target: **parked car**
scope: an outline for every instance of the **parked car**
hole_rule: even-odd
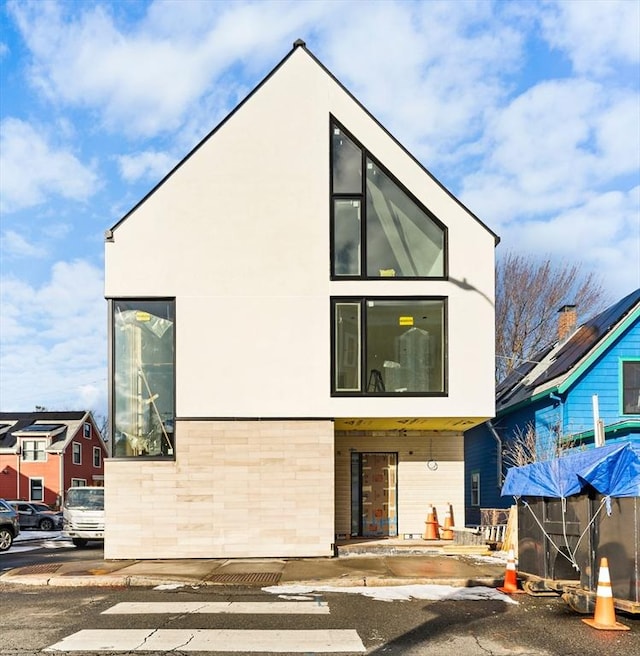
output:
[[[24,530],[31,529],[37,529],[47,531],[58,530],[62,528],[62,513],[52,511],[46,504],[39,502],[31,502],[12,500],[6,502],[13,507],[17,512],[19,517],[20,528]]]
[[[20,529],[18,513],[7,503],[0,498],[0,552],[8,550],[11,546],[15,537],[20,533]]]

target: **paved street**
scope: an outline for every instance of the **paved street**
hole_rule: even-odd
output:
[[[436,601],[414,599],[388,602],[346,592],[306,594],[275,594],[245,587],[194,588],[190,587],[159,589],[133,588],[45,587],[0,584],[2,607],[0,615],[0,655],[29,656],[46,653],[74,654],[173,653],[230,655],[235,654],[365,654],[379,656],[599,656],[640,654],[640,619],[619,618],[632,628],[626,632],[596,631],[580,621],[579,617],[557,598],[535,598],[519,594],[516,604],[496,599],[448,598]]]
[[[496,591],[490,581],[504,575],[504,562],[495,559],[439,553],[416,555],[362,555],[332,559],[244,561],[157,561],[124,563],[104,561],[101,548],[79,550],[67,547],[53,536],[34,535],[0,556],[0,655],[5,656],[33,656],[45,653],[89,656],[94,654],[175,653],[228,655],[277,654],[363,654],[379,656],[610,656],[640,654],[640,617],[617,616],[631,628],[627,632],[595,631],[557,597],[506,596]]]

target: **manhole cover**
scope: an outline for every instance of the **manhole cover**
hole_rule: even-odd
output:
[[[55,572],[61,567],[61,563],[46,563],[44,564],[40,564],[28,566],[20,568],[20,574],[28,574],[51,573]]]
[[[244,573],[212,574],[208,576],[206,580],[214,583],[231,584],[256,585],[277,585],[281,577],[281,573],[277,572],[262,572],[260,573]]]

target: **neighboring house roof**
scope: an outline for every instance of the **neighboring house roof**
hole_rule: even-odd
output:
[[[207,135],[196,145],[186,157],[182,160],[152,189],[110,229],[106,231],[105,236],[107,240],[113,239],[113,233],[118,227],[122,223],[159,188],[238,111],[286,62],[298,50],[303,51],[352,98],[352,99],[401,149],[439,186],[475,220],[493,236],[496,246],[500,240],[499,236],[493,231],[454,195],[401,144],[323,64],[306,46],[304,41],[298,39],[293,43],[293,48],[239,104]]]
[[[522,404],[552,393],[564,393],[596,358],[629,326],[640,319],[640,288],[633,292],[577,328],[567,340],[554,342],[544,348],[509,374],[497,387],[496,402],[497,415],[501,415]]]
[[[62,453],[68,444],[78,433],[85,422],[91,422],[95,429],[95,433],[106,452],[106,447],[90,412],[85,411],[57,412],[48,411],[44,412],[34,412],[20,413],[0,412],[0,453],[4,452],[15,453],[19,438],[38,437],[49,437],[51,441],[46,451],[52,453]]]

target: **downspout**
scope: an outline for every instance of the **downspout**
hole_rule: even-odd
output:
[[[559,409],[558,416],[559,414],[559,422],[558,433],[556,436],[555,457],[559,456],[561,452],[560,448],[564,447],[565,423],[565,414],[563,398],[558,394],[552,391],[549,395],[549,399],[557,405]]]
[[[64,502],[65,489],[64,488],[64,450],[61,450],[59,456],[59,492],[58,496],[59,506],[59,510],[61,510]]]
[[[17,441],[18,448],[16,454],[16,470],[17,474],[16,479],[16,499],[21,500],[20,493],[20,484],[21,474],[20,465],[21,457],[22,445],[20,440]]]
[[[501,487],[502,471],[502,442],[500,437],[494,427],[491,420],[485,421],[485,424],[496,441],[497,449],[497,484],[499,488]]]

